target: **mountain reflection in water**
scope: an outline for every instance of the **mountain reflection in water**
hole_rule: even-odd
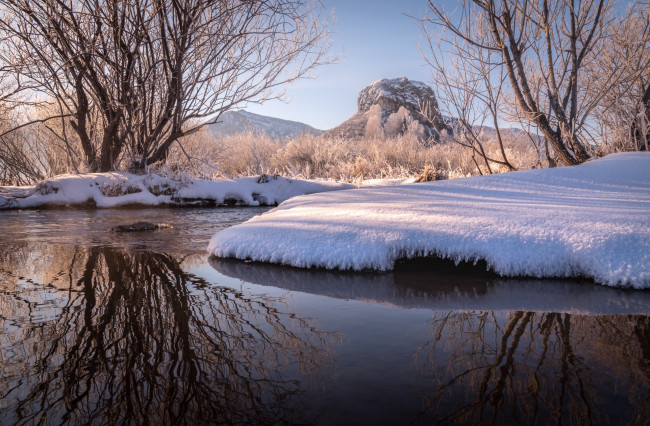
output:
[[[300,420],[300,412],[303,376],[314,372],[331,357],[330,342],[337,336],[321,332],[312,321],[283,311],[284,301],[279,298],[246,295],[235,289],[212,285],[200,278],[184,272],[180,260],[169,254],[146,252],[130,253],[110,247],[47,246],[39,247],[4,247],[0,271],[0,424],[117,423],[151,424],[242,423],[252,424],[284,423]],[[36,265],[29,275],[43,278],[43,283],[36,282],[23,271],[27,258]]]

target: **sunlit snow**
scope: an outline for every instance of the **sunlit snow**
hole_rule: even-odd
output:
[[[623,153],[608,156],[579,166],[527,171],[435,182],[362,189],[310,195],[291,199],[268,213],[218,233],[210,241],[208,252],[218,256],[285,264],[300,267],[390,270],[397,259],[429,255],[451,258],[459,261],[484,259],[498,274],[543,277],[587,276],[602,284],[646,288],[650,285],[650,153]]]

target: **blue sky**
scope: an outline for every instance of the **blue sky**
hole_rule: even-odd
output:
[[[298,82],[288,88],[288,103],[274,101],[259,105],[250,105],[246,110],[255,113],[303,122],[321,129],[329,129],[339,124],[356,112],[357,95],[362,88],[381,78],[405,77],[429,83],[429,72],[418,50],[420,35],[419,29],[414,20],[406,16],[402,12],[421,17],[426,9],[426,0],[383,0],[371,1],[349,0],[322,0],[324,7],[329,11],[333,11],[336,21],[333,28],[335,41],[333,52],[342,52],[338,63],[319,68],[315,73],[315,78]],[[453,11],[455,2],[448,1]]]

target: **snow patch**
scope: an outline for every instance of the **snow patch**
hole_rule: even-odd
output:
[[[650,288],[650,153],[623,153],[608,156],[579,166],[527,171],[425,183],[378,187],[293,198],[268,213],[217,233],[211,240],[207,250],[213,255],[283,264],[306,268],[391,270],[397,259],[431,255],[462,261],[484,259],[494,271],[505,276],[562,277],[585,276],[605,285]]]
[[[62,206],[91,204],[101,208],[135,205],[151,206],[164,205],[241,205],[249,206],[276,205],[294,196],[319,192],[354,188],[354,185],[341,183],[330,180],[315,180],[309,181],[290,179],[277,176],[271,177],[264,182],[258,182],[259,177],[245,177],[232,180],[210,181],[195,179],[177,180],[158,175],[137,175],[121,172],[90,174],[64,175],[43,181],[33,186],[21,187],[0,187],[0,209],[34,208],[44,206]]]

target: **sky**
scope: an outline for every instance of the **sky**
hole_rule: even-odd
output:
[[[357,95],[364,87],[382,78],[406,77],[412,80],[430,83],[430,71],[426,66],[418,48],[421,35],[416,21],[405,15],[422,16],[426,9],[426,0],[379,0],[373,1],[351,0],[322,0],[325,9],[333,13],[335,20],[333,27],[335,41],[332,52],[341,54],[338,63],[323,66],[316,70],[312,79],[304,79],[287,88],[287,102],[271,101],[261,105],[249,105],[245,110],[258,114],[303,122],[319,129],[327,130],[340,124],[357,111]],[[453,8],[456,2],[444,0],[439,2]]]

